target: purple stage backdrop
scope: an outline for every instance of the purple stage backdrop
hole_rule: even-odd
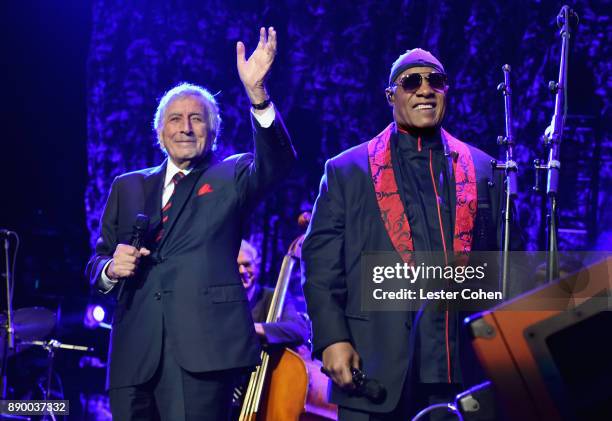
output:
[[[246,230],[262,249],[266,272],[274,268],[291,239],[300,232],[295,223],[298,212],[312,205],[326,159],[375,135],[392,120],[383,93],[392,61],[408,48],[420,47],[430,50],[442,60],[450,77],[449,104],[445,126],[452,134],[476,145],[495,156],[501,156],[495,139],[504,132],[503,98],[495,87],[503,80],[502,65],[508,63],[512,68],[513,105],[515,121],[516,153],[520,167],[519,217],[528,234],[530,250],[544,248],[541,226],[544,199],[533,191],[532,159],[545,156],[539,139],[552,118],[554,97],[547,89],[548,81],[557,79],[561,44],[555,20],[562,3],[555,1],[484,1],[480,0],[376,1],[321,0],[315,1],[121,1],[93,0],[93,28],[88,65],[88,128],[89,182],[86,194],[87,221],[93,243],[109,187],[115,175],[160,163],[163,158],[156,145],[151,123],[157,101],[163,92],[182,80],[200,84],[217,94],[223,117],[220,154],[251,150],[248,104],[235,68],[235,41],[244,40],[250,53],[256,44],[258,27],[273,25],[279,33],[279,52],[268,84],[273,100],[285,119],[301,159],[291,179],[256,211]],[[606,0],[574,1],[571,5],[580,17],[579,29],[572,35],[569,76],[569,111],[561,155],[562,167],[560,239],[562,249],[610,249],[610,220],[611,142],[606,124],[610,119],[610,50],[612,33]]]

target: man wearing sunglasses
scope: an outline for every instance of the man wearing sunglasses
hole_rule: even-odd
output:
[[[451,311],[362,311],[361,266],[362,252],[394,252],[405,262],[410,260],[412,252],[433,251],[444,260],[452,259],[454,252],[498,249],[497,236],[501,183],[489,186],[491,156],[458,140],[442,128],[449,88],[443,64],[428,51],[417,48],[406,52],[393,63],[385,95],[393,113],[393,122],[373,139],[328,160],[302,251],[303,271],[306,281],[304,290],[313,327],[313,348],[334,383],[331,400],[339,405],[339,419],[344,420],[409,420],[420,410],[436,402],[452,402],[456,393],[480,380],[479,373],[471,373],[466,367],[478,367],[476,362],[470,363],[469,339],[461,337],[460,318]],[[354,387],[351,368],[358,368],[370,378],[378,381],[387,391],[382,399],[371,399]],[[432,419],[456,419],[444,410],[432,413]]]

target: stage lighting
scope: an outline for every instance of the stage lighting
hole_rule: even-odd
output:
[[[105,315],[105,311],[101,306],[97,305],[93,308],[93,310],[92,314],[94,319],[98,322],[102,322],[104,319]]]
[[[91,304],[87,306],[84,317],[84,325],[89,328],[94,328],[98,327],[103,324],[106,313],[103,307],[99,305],[95,304]]]

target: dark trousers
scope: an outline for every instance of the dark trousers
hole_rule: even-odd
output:
[[[409,387],[405,385],[397,407],[390,413],[367,413],[346,408],[340,407],[338,421],[410,421],[422,410],[431,405],[441,403],[453,403],[456,395],[462,391],[460,385],[439,383],[414,383]],[[437,409],[419,419],[419,421],[454,421],[460,418],[444,409]]]
[[[171,347],[164,341],[162,356],[159,366],[153,378],[144,384],[126,387],[110,389],[109,393],[113,419],[119,421],[143,421],[147,420],[178,421],[216,421],[229,420],[233,388],[237,378],[238,370],[231,370],[201,373],[191,373],[180,367],[173,356]]]

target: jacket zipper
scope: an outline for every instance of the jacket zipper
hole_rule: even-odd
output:
[[[447,249],[446,245],[439,200],[440,196],[438,194],[433,170],[432,155],[432,151],[430,148],[429,155],[429,166],[432,183],[434,189],[439,225],[442,241],[444,252],[445,264],[448,265]],[[449,335],[449,316],[448,305],[445,314],[445,343],[446,351],[448,383],[452,383],[451,366]],[[418,147],[420,152],[421,149],[420,136],[418,139]]]

